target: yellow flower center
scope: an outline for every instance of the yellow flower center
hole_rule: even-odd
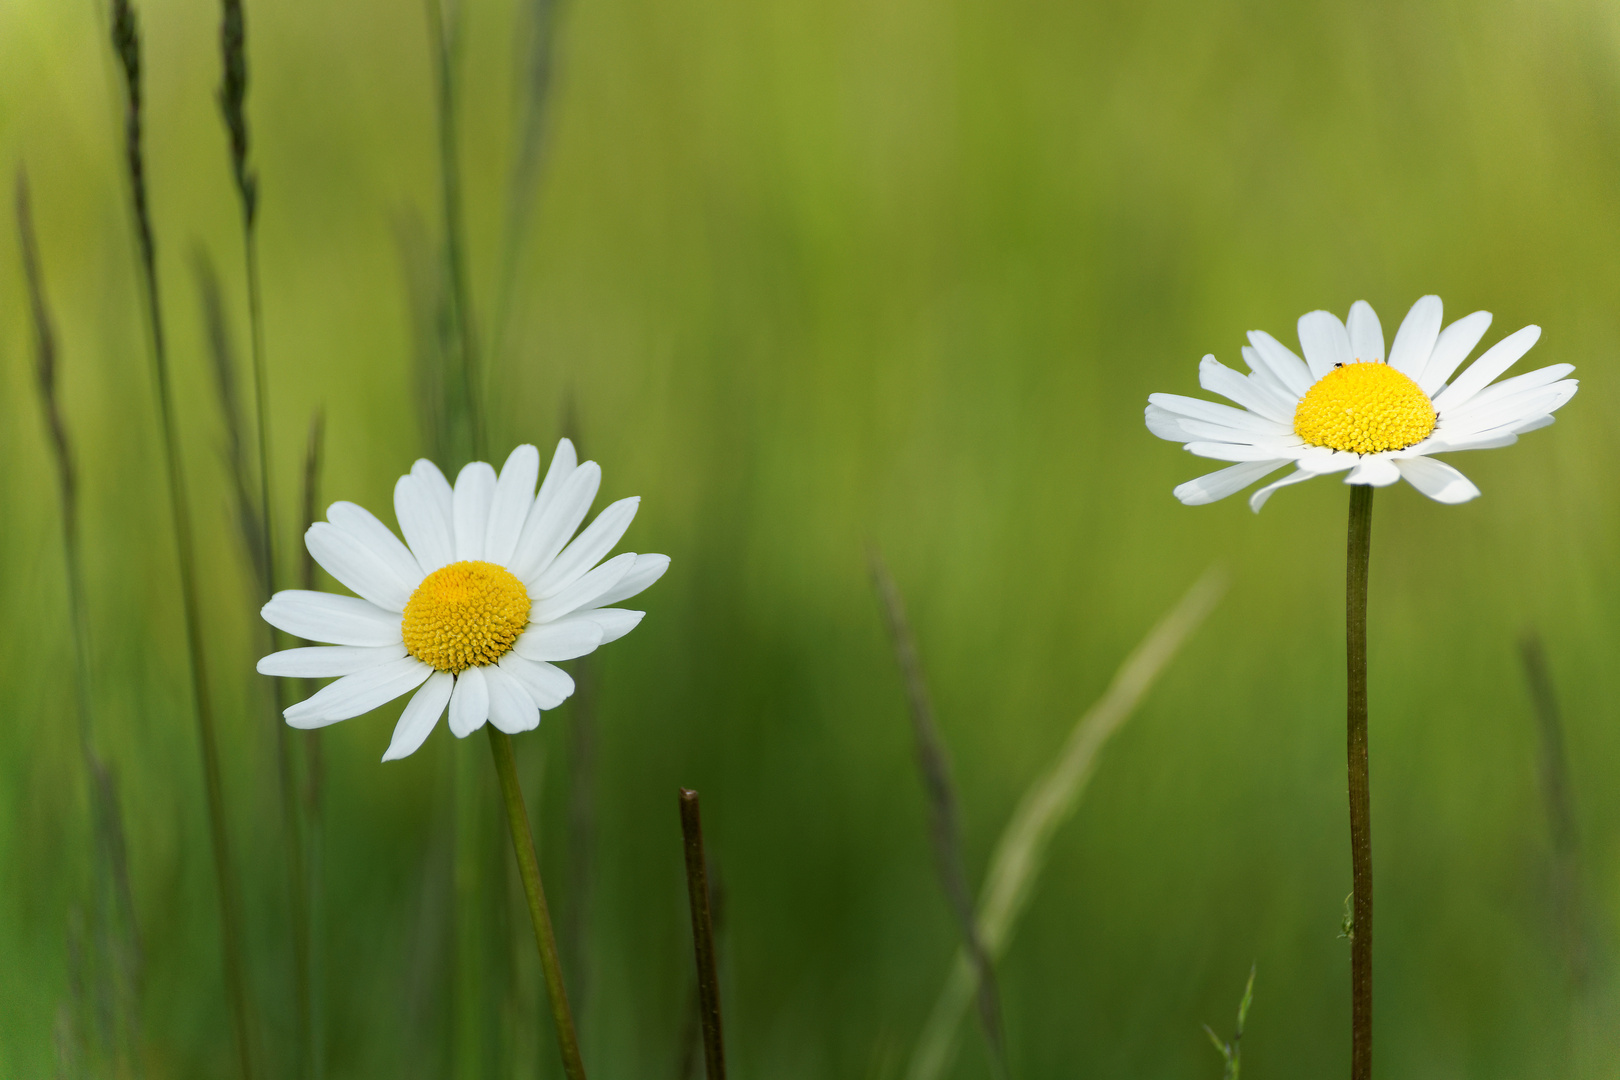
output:
[[[441,671],[458,673],[470,667],[493,664],[509,651],[529,621],[530,599],[522,583],[504,567],[481,561],[461,561],[446,566],[428,575],[411,595],[404,609],[402,627],[405,646],[412,656]]]
[[[1364,454],[1403,449],[1421,441],[1433,431],[1438,416],[1429,398],[1410,377],[1382,362],[1355,362],[1339,366],[1312,385],[1296,408],[1293,431],[1311,445]]]

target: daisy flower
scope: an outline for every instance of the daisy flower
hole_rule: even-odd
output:
[[[1177,486],[1173,494],[1188,506],[1218,501],[1291,463],[1296,470],[1253,493],[1249,505],[1257,513],[1275,490],[1318,476],[1347,472],[1345,483],[1384,486],[1403,480],[1441,503],[1461,503],[1480,495],[1478,488],[1453,467],[1430,456],[1437,453],[1507,446],[1524,433],[1553,423],[1553,415],[1578,389],[1571,364],[1556,364],[1494,383],[1538,341],[1541,328],[1530,325],[1500,340],[1452,379],[1491,323],[1490,312],[1475,312],[1443,328],[1441,299],[1432,295],[1418,299],[1402,322],[1387,356],[1378,316],[1364,300],[1352,305],[1347,322],[1324,310],[1301,316],[1297,328],[1304,360],[1264,331],[1252,331],[1242,352],[1249,374],[1230,369],[1208,354],[1200,363],[1200,386],[1233,402],[1238,407],[1172,394],[1150,394],[1145,423],[1153,433],[1203,457],[1237,463]]]
[[[640,498],[625,498],[607,507],[575,537],[599,489],[602,471],[592,460],[579,464],[572,442],[562,439],[536,494],[540,457],[532,444],[515,448],[498,475],[489,463],[473,462],[460,471],[453,489],[436,465],[421,459],[394,486],[395,511],[405,543],[367,509],[338,501],[306,532],[306,546],[317,562],[357,596],[300,590],[278,591],[261,612],[268,623],[296,637],[331,644],[274,652],[256,665],[262,674],[302,678],[337,677],[335,681],[283,713],[289,726],[312,729],[357,716],[413,691],[382,760],[402,759],[420,747],[448,707],[451,733],[462,739],[488,722],[509,735],[537,727],[541,711],[554,708],[574,692],[575,682],[554,662],[577,658],[629,633],[645,613],[611,606],[641,592],[663,575],[670,561],[665,555],[624,553],[600,563],[618,542],[635,515]]]

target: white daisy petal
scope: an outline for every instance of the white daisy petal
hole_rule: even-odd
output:
[[[1551,415],[1538,416],[1516,423],[1513,427],[1514,433],[1520,435],[1552,425],[1557,419]]]
[[[472,462],[465,466],[458,475],[454,491],[453,520],[457,560],[462,561],[480,561],[485,559],[485,541],[497,479],[494,469],[486,462]]]
[[[1491,384],[1466,402],[1447,411],[1443,417],[1448,423],[1514,395],[1553,384],[1575,370],[1575,364],[1550,364],[1545,368],[1541,368]]]
[[[526,522],[508,569],[522,581],[529,582],[545,570],[551,561],[564,546],[584,519],[599,490],[601,479],[600,467],[594,462],[588,461],[576,468],[543,508],[539,499]]]
[[[1384,341],[1381,325],[1373,308],[1365,300],[1358,300],[1351,307],[1346,325],[1352,358],[1359,362],[1384,362]]]
[[[513,644],[513,650],[527,659],[538,661],[565,661],[589,654],[602,644],[605,636],[602,626],[588,615],[576,615],[546,624],[532,624]]]
[[[1518,433],[1504,428],[1499,428],[1468,435],[1459,435],[1453,439],[1441,440],[1433,440],[1426,453],[1452,452],[1479,449],[1493,449],[1515,444],[1518,440]],[[1423,454],[1411,454],[1412,458],[1426,456]]]
[[[1302,397],[1308,390],[1314,379],[1308,365],[1288,347],[1264,331],[1250,331],[1248,337],[1258,357],[1284,386],[1297,397]]]
[[[535,486],[539,471],[539,454],[536,446],[525,444],[514,449],[503,466],[495,489],[485,538],[484,559],[504,567],[510,561],[527,516],[535,501]]]
[[[1186,505],[1203,505],[1226,498],[1288,463],[1285,459],[1257,462],[1244,462],[1194,479],[1177,486],[1173,492],[1176,498]]]
[[[1296,459],[1300,470],[1316,475],[1327,475],[1353,468],[1360,462],[1360,455],[1346,451],[1335,451],[1313,446],[1310,453],[1302,454]]]
[[[1577,380],[1565,380],[1549,386],[1523,392],[1500,399],[1481,408],[1474,408],[1472,401],[1466,415],[1448,418],[1442,436],[1467,434],[1513,423],[1525,418],[1554,413],[1573,397],[1578,387]]]
[[[1261,446],[1286,446],[1290,447],[1303,445],[1303,441],[1298,435],[1277,433],[1259,434],[1242,431],[1188,418],[1181,418],[1180,427],[1187,435],[1186,441],[1198,440]]]
[[[1281,402],[1286,406],[1290,420],[1302,395],[1296,393],[1281,381],[1261,358],[1254,346],[1241,346],[1241,352],[1250,371],[1248,378],[1252,384],[1270,394],[1276,401]]]
[[[482,668],[487,682],[489,701],[489,720],[496,728],[508,734],[516,734],[537,728],[540,722],[540,711],[537,704],[525,686],[497,666]]]
[[[351,502],[341,501],[331,505],[327,512],[328,521],[360,541],[373,555],[403,581],[410,583],[413,589],[425,575],[418,561],[405,544],[381,521],[367,510]]]
[[[390,745],[382,758],[384,762],[403,758],[413,753],[422,745],[444,712],[454,688],[454,676],[447,672],[435,671],[414,695],[403,711],[393,733]]]
[[[661,578],[670,565],[670,559],[667,555],[652,553],[636,554],[632,568],[616,585],[581,608],[581,612],[597,609],[602,609],[639,594]],[[605,641],[613,639],[608,636]]]
[[[445,512],[439,496],[430,483],[414,473],[403,476],[396,482],[394,494],[395,513],[402,533],[424,575],[431,573],[456,560],[450,514]],[[446,484],[445,493],[450,491]]]
[[[541,623],[555,621],[579,608],[604,604],[601,599],[617,586],[635,564],[635,553],[624,553],[603,563],[553,596],[540,599],[531,606],[530,622]]]
[[[555,595],[585,574],[615,547],[635,517],[640,501],[639,496],[616,501],[604,509],[591,524],[560,552],[543,573],[535,581],[530,595],[544,600]]]
[[[1442,411],[1462,405],[1502,374],[1536,343],[1541,333],[1540,327],[1532,325],[1523,328],[1498,342],[1485,352],[1434,399],[1435,409]]]
[[[1154,435],[1172,442],[1185,442],[1193,438],[1181,425],[1181,418],[1158,405],[1148,404],[1145,410],[1145,421],[1148,428]]]
[[[1252,383],[1246,376],[1223,365],[1212,355],[1206,355],[1199,366],[1200,385],[1205,389],[1225,397],[1243,407],[1282,424],[1291,424],[1294,410],[1287,402],[1279,399],[1257,383]]]
[[[1381,487],[1396,483],[1401,477],[1400,471],[1393,461],[1385,457],[1366,457],[1346,475],[1345,483]]]
[[[1319,381],[1338,366],[1352,362],[1348,332],[1342,322],[1330,312],[1318,310],[1304,315],[1298,320],[1298,334],[1305,357],[1313,377]]]
[[[1172,394],[1156,393],[1149,396],[1149,402],[1179,416],[1233,428],[1238,430],[1267,435],[1292,433],[1290,425],[1271,420],[1248,411],[1195,398]]]
[[[504,655],[496,666],[515,679],[524,687],[541,710],[554,709],[575,691],[575,681],[564,671],[549,663],[527,660],[514,652]]]
[[[320,646],[289,649],[273,653],[259,660],[255,669],[262,675],[307,678],[326,678],[344,676],[404,657],[407,652],[402,642],[394,645],[364,647],[350,646]]]
[[[414,689],[428,679],[434,669],[409,656],[345,676],[323,688],[308,699],[284,710],[284,717],[289,725],[301,729],[316,728],[366,713]]]
[[[1433,458],[1423,457],[1396,461],[1397,465],[1404,479],[1428,497],[1442,503],[1453,504],[1469,501],[1480,494],[1479,489],[1456,469]]]
[[[545,477],[541,483],[531,513],[542,511],[551,499],[578,467],[577,454],[572,441],[564,437],[559,442]]]
[[[1414,304],[1398,329],[1387,360],[1390,366],[1417,381],[1428,363],[1439,336],[1443,315],[1443,306],[1439,296],[1429,295],[1421,298]]]
[[[1281,488],[1302,482],[1313,478],[1318,474],[1297,470],[1280,479],[1259,489],[1251,495],[1249,502],[1251,510],[1255,513],[1259,513],[1272,494]]]
[[[312,557],[334,578],[360,596],[387,610],[401,613],[417,582],[403,578],[391,566],[375,557],[369,545],[329,522],[315,522],[305,533],[305,543]]]
[[[262,617],[273,626],[295,637],[352,646],[383,646],[403,641],[400,613],[387,611],[364,599],[304,590],[284,590],[276,593],[261,610]]]
[[[1210,459],[1234,462],[1244,462],[1286,459],[1294,448],[1285,445],[1269,444],[1259,445],[1204,441],[1195,441],[1186,443],[1184,449],[1195,455]]]
[[[1447,326],[1440,334],[1421,376],[1413,376],[1425,394],[1434,397],[1478,343],[1490,325],[1492,317],[1490,312],[1477,311]]]
[[[489,693],[482,667],[470,667],[460,672],[456,677],[455,684],[449,704],[449,724],[451,732],[458,738],[463,738],[484,725],[489,715]]]
[[[453,522],[453,490],[451,484],[440,469],[431,461],[424,458],[414,462],[410,473],[417,481],[438,507],[447,526]]]
[[[646,612],[615,608],[594,608],[579,612],[574,618],[591,619],[602,631],[601,644],[606,644],[623,637],[636,627],[644,616]]]

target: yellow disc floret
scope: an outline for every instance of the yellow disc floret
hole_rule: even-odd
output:
[[[1355,362],[1339,366],[1311,386],[1295,410],[1294,431],[1309,444],[1362,454],[1403,449],[1421,441],[1433,431],[1438,416],[1429,398],[1410,377],[1382,362]]]
[[[504,567],[481,561],[461,561],[446,566],[428,575],[412,594],[404,609],[402,628],[405,646],[412,656],[441,671],[458,673],[470,667],[493,664],[509,651],[529,621],[530,599],[522,583]]]

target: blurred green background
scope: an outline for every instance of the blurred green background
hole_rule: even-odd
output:
[[[1203,352],[1235,365],[1245,330],[1264,327],[1290,343],[1299,313],[1369,299],[1392,331],[1418,294],[1497,314],[1488,342],[1530,321],[1545,327],[1535,363],[1574,362],[1585,387],[1555,426],[1508,450],[1456,456],[1484,498],[1443,508],[1402,484],[1377,498],[1370,610],[1379,1060],[1383,1077],[1565,1077],[1620,1046],[1608,958],[1620,924],[1620,690],[1613,351],[1620,329],[1620,15],[1597,2],[1190,3],[1185,0],[569,0],[561,11],[547,143],[503,332],[494,340],[531,15],[521,0],[466,0],[462,137],[472,295],[488,343],[492,446],[554,442],[570,409],[609,498],[645,496],[626,547],[674,557],[640,630],[598,656],[588,882],[570,821],[572,705],[518,741],[554,908],[584,935],[574,971],[587,1061],[598,1077],[679,1077],[692,981],[674,789],[698,787],[725,897],[722,978],[735,1076],[899,1077],[956,945],[935,879],[901,687],[863,564],[866,541],[881,546],[908,601],[954,761],[974,882],[1009,811],[1136,640],[1210,563],[1230,569],[1232,590],[1104,756],[1000,971],[1015,1076],[1219,1076],[1201,1023],[1228,1030],[1250,961],[1259,964],[1244,1073],[1256,1078],[1333,1074],[1348,1056],[1342,625],[1345,491],[1330,480],[1284,491],[1256,518],[1239,499],[1190,510],[1169,489],[1209,467],[1142,428],[1149,391],[1193,393]],[[147,970],[141,1017],[149,1076],[218,1077],[233,1069],[199,762],[118,136],[120,102],[99,0],[0,0],[0,180],[27,164],[81,467],[99,744],[119,775]],[[325,493],[391,515],[391,483],[425,449],[413,394],[413,319],[400,232],[440,230],[432,67],[422,6],[385,0],[247,2],[280,540],[289,573],[302,444],[313,409],[327,411]],[[218,7],[208,0],[144,3],[152,205],[197,529],[234,843],[246,900],[260,1063],[291,1076],[290,946],[274,738],[252,670],[261,635],[225,483],[192,250],[213,255],[245,357],[240,235],[216,104]],[[51,1076],[76,989],[71,951],[91,881],[86,796],[73,730],[72,669],[55,490],[30,374],[31,332],[9,213],[0,258],[0,1076]],[[451,780],[457,754],[487,775],[487,750],[439,732],[408,761],[379,766],[398,706],[327,729],[319,987],[327,1077],[452,1076]],[[1559,950],[1534,722],[1514,644],[1527,626],[1541,630],[1564,707],[1594,967],[1588,990],[1572,993]],[[487,1023],[454,1075],[557,1075],[518,901],[485,933]],[[488,879],[512,898],[507,841],[488,815]],[[989,1075],[970,1017],[955,1078]]]

